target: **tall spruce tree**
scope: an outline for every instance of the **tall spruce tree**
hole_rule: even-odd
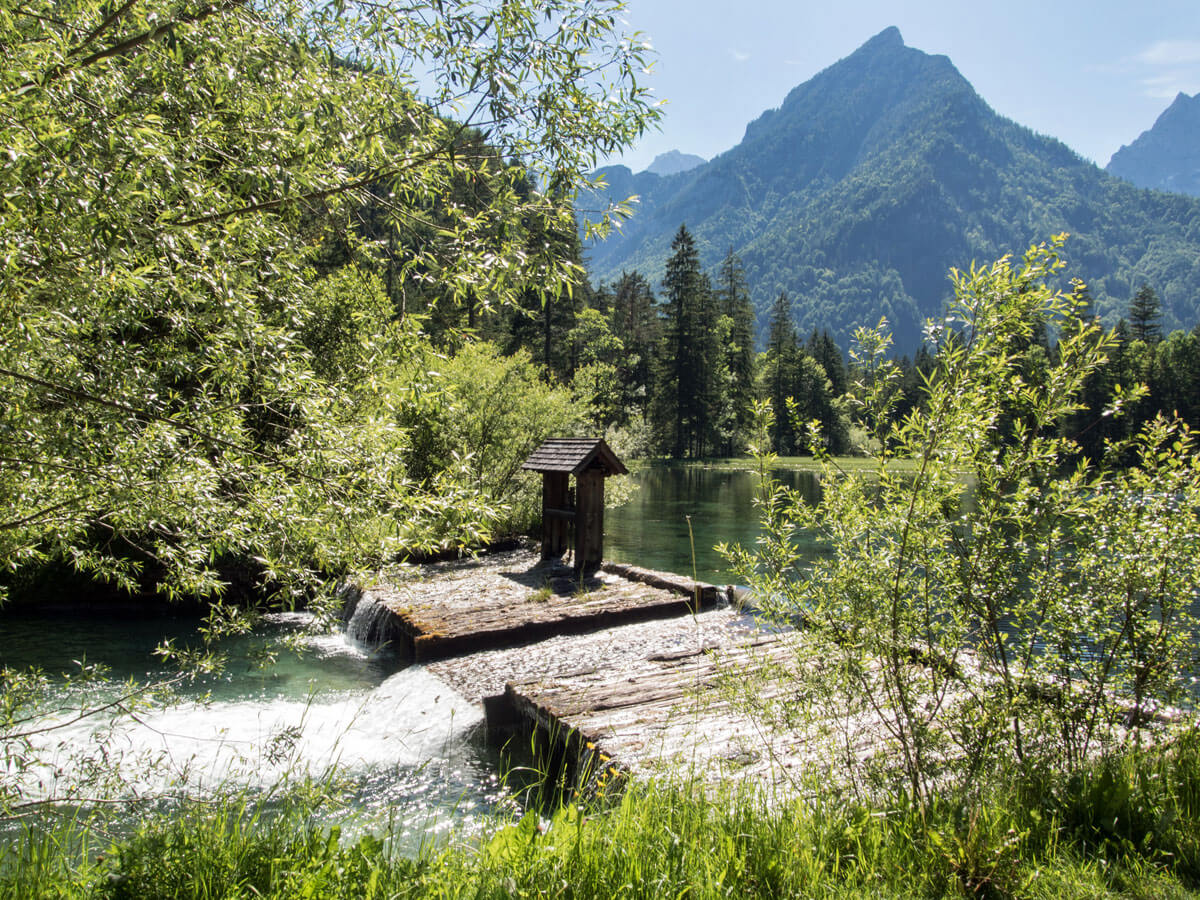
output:
[[[666,303],[663,310],[665,317],[655,418],[660,431],[662,446],[675,458],[702,456],[710,446],[715,400],[712,368],[715,357],[714,339],[717,316],[715,301],[709,278],[701,270],[695,241],[682,224],[672,243],[672,255],[668,261],[663,282]]]
[[[794,377],[801,354],[796,329],[792,318],[790,302],[786,292],[781,292],[772,306],[768,337],[768,344],[763,373],[764,393],[770,402],[775,415],[771,433],[772,444],[776,452],[786,455],[794,454],[797,449],[797,437],[792,419],[788,412],[788,398],[795,398],[797,392]]]
[[[1162,339],[1161,320],[1161,303],[1155,290],[1144,282],[1132,298],[1129,310],[1129,322],[1133,340],[1142,340],[1149,344],[1156,344]]]
[[[784,456],[806,452],[807,445],[804,430],[810,421],[819,420],[824,447],[834,454],[846,452],[850,443],[847,416],[837,398],[845,391],[836,389],[828,373],[831,369],[844,383],[845,375],[841,354],[828,334],[823,337],[814,332],[807,349],[800,344],[786,291],[776,299],[771,315],[767,350],[764,360],[760,391],[770,402],[775,414],[771,435],[774,450]]]
[[[652,393],[655,356],[661,336],[661,330],[652,289],[645,277],[636,271],[624,273],[612,290],[611,324],[613,332],[620,336],[626,350],[617,366],[623,395],[622,402],[627,418],[635,413],[645,422],[649,409],[649,399]]]
[[[755,388],[754,313],[742,260],[730,249],[722,263],[718,277],[718,297],[722,314],[728,318],[728,337],[724,348],[725,364],[727,372],[727,404],[732,414],[728,432],[725,436],[725,453],[729,456],[742,449],[752,425],[752,405]]]
[[[815,328],[808,341],[807,352],[822,366],[829,381],[834,397],[840,397],[845,394],[848,386],[845,361],[840,349],[827,330],[818,333]]]

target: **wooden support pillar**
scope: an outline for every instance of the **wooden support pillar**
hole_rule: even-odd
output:
[[[541,555],[543,559],[560,558],[565,554],[569,546],[570,527],[574,513],[570,508],[568,485],[570,475],[565,472],[548,472],[543,474],[543,500],[542,511],[543,529]]]
[[[576,548],[575,570],[582,574],[590,574],[598,570],[603,560],[604,471],[593,469],[580,473],[577,477]]]

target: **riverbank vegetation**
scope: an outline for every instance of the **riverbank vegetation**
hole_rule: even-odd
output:
[[[1200,582],[1200,453],[1187,425],[1161,416],[1107,450],[1110,457],[1132,464],[1094,463],[1059,426],[1080,408],[1087,381],[1103,366],[1116,339],[1081,313],[1080,296],[1051,288],[1060,240],[1032,248],[1021,258],[953,274],[955,299],[943,323],[931,324],[929,335],[938,344],[937,367],[926,377],[924,402],[897,421],[891,414],[900,374],[885,356],[887,336],[879,331],[860,331],[861,415],[876,437],[875,470],[845,471],[826,456],[820,497],[815,503],[763,476],[764,537],[752,548],[728,551],[766,616],[782,625],[797,625],[823,638],[789,672],[797,687],[775,714],[843,735],[844,750],[823,761],[831,779],[849,779],[864,796],[902,794],[917,808],[936,806],[948,792],[981,790],[1014,769],[1027,779],[1048,771],[1067,778],[1096,762],[1169,737],[1190,720],[1197,670],[1197,586]],[[1051,327],[1061,336],[1053,362],[1030,371],[1028,350],[1037,327]],[[829,548],[815,559],[800,553],[797,537],[802,528]],[[882,724],[864,748],[860,731],[864,716]],[[916,466],[900,472],[888,464],[895,456]],[[819,428],[811,426],[813,449],[821,454]],[[1108,414],[1121,415],[1119,394]],[[770,467],[763,437],[764,474]]]
[[[570,196],[599,156],[625,146],[658,115],[639,79],[649,48],[636,36],[622,34],[610,2],[415,4],[268,2],[108,3],[74,0],[23,4],[0,11],[3,168],[0,174],[0,491],[0,568],[6,573],[64,565],[125,592],[220,600],[238,571],[253,592],[295,602],[336,576],[406,553],[476,543],[504,520],[503,497],[482,489],[466,442],[447,452],[412,430],[456,384],[434,384],[459,330],[439,322],[439,309],[518,308],[571,293],[583,272],[554,236],[576,234]],[[484,396],[494,373],[487,371],[465,394]],[[471,439],[449,431],[441,443]]]
[[[1182,898],[1200,895],[1200,747],[1195,731],[1166,746],[1132,752],[1082,767],[1069,778],[1046,772],[1032,779],[1014,770],[966,794],[948,791],[931,804],[915,806],[903,795],[886,804],[864,804],[813,781],[809,800],[767,802],[762,794],[725,792],[714,797],[683,787],[632,785],[622,796],[528,813],[486,834],[429,844],[413,858],[395,854],[386,833],[359,836],[314,824],[303,801],[268,815],[233,798],[147,818],[132,836],[111,842],[78,824],[47,832],[28,831],[11,842],[0,862],[0,898],[20,898],[273,898],[576,897],[863,897]]]

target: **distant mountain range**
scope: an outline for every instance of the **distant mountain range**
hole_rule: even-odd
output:
[[[1200,196],[1200,94],[1191,97],[1181,92],[1149,130],[1143,133],[1131,144],[1123,147],[1114,154],[1106,169],[1111,174],[1124,178],[1138,186]]]
[[[660,176],[666,176],[678,174],[691,170],[701,165],[705,164],[706,160],[702,157],[692,154],[685,154],[675,149],[662,154],[659,154],[645,171]]]
[[[790,92],[781,106],[750,122],[739,145],[690,171],[664,176],[617,167],[600,170],[608,186],[596,196],[580,198],[580,212],[636,194],[641,198],[636,214],[607,240],[585,249],[594,280],[611,280],[635,268],[655,283],[661,278],[674,234],[684,222],[696,239],[703,265],[713,272],[730,248],[743,258],[762,332],[772,300],[786,290],[801,333],[828,328],[844,347],[854,328],[887,317],[902,351],[917,347],[924,318],[940,312],[948,296],[947,270],[993,259],[1065,230],[1073,235],[1067,246],[1068,273],[1086,279],[1102,315],[1114,322],[1142,281],[1154,286],[1163,301],[1165,329],[1196,324],[1200,293],[1200,200],[1142,190],[1101,170],[1062,144],[996,115],[948,59],[906,47],[897,28],[887,28],[850,55]]]

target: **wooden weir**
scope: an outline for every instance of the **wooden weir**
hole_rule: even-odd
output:
[[[745,761],[761,751],[746,748],[747,736],[758,736],[753,724],[714,688],[726,673],[769,664],[787,651],[778,637],[749,629],[735,610],[699,614],[731,601],[730,592],[673,575],[603,562],[604,479],[628,471],[602,438],[545,440],[522,466],[543,475],[541,552],[517,551],[406,570],[361,594],[364,601],[387,610],[379,637],[414,662],[431,664],[431,671],[483,705],[489,728],[529,727],[542,736],[578,779],[595,770],[597,761],[629,772],[678,757],[751,771]],[[707,628],[707,643],[695,640]]]
[[[713,608],[727,600],[726,593],[714,586],[628,566],[606,565],[603,572],[584,577],[556,560],[541,560],[529,551],[517,551],[425,567],[404,578],[377,585],[364,593],[368,602],[384,605],[391,614],[385,637],[400,654],[416,662],[426,662],[491,649],[522,646],[560,635],[583,634],[623,624],[681,616]]]
[[[600,771],[717,776],[756,774],[771,763],[759,729],[729,691],[721,691],[722,679],[733,678],[784,662],[792,651],[779,635],[758,633],[724,647],[705,646],[652,655],[615,669],[600,667],[556,677],[511,681],[506,685],[505,704],[519,720],[535,726],[546,739],[556,744],[573,780],[580,786]]]

